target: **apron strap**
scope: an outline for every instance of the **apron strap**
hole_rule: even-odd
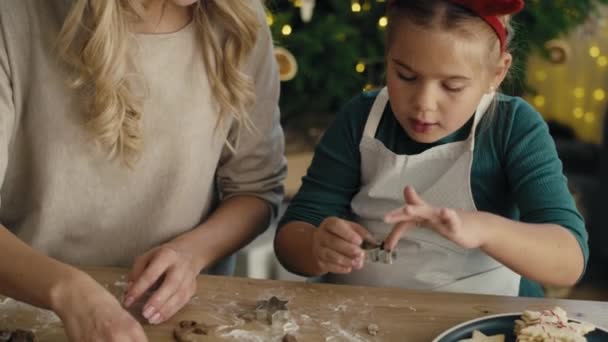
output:
[[[375,138],[375,135],[383,113],[387,103],[389,99],[387,89],[387,87],[383,87],[378,94],[373,104],[368,117],[365,127],[364,132],[364,136],[367,136],[371,138]]]
[[[491,93],[483,95],[474,115],[474,120],[473,124],[469,138],[469,149],[473,152],[475,141],[475,137],[476,129],[479,123],[493,102],[495,97],[495,92],[491,92]]]

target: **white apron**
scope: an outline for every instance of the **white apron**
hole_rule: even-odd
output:
[[[352,200],[351,207],[359,223],[368,229],[378,241],[382,241],[394,227],[383,222],[384,215],[389,211],[404,205],[403,190],[406,185],[412,186],[426,202],[433,206],[469,210],[476,210],[471,188],[471,171],[476,127],[493,99],[494,93],[484,96],[476,111],[471,133],[465,141],[453,142],[434,147],[416,155],[396,155],[374,137],[388,101],[388,94],[385,87],[378,95],[371,109],[360,145],[362,187]],[[366,262],[363,268],[346,275],[328,274],[325,279],[330,282],[372,286],[380,286],[436,290],[440,291],[517,296],[519,288],[520,276],[501,264],[478,249],[465,249],[448,240],[431,230],[421,227],[409,231],[403,236],[396,249],[397,257],[392,264]]]

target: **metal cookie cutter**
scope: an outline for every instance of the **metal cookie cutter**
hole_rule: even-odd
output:
[[[384,241],[380,244],[370,242],[365,240],[362,245],[362,250],[363,248],[366,254],[365,260],[374,263],[394,264],[392,263],[397,257],[397,251],[389,251],[384,249]]]

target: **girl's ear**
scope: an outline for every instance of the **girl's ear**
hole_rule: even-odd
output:
[[[512,56],[509,52],[504,52],[501,56],[492,75],[491,74],[490,85],[490,89],[497,89],[504,80],[509,70],[512,63]]]

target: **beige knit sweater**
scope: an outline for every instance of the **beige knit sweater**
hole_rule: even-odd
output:
[[[128,266],[136,255],[191,229],[206,219],[221,199],[241,194],[258,196],[276,207],[283,195],[282,181],[286,171],[278,108],[279,82],[268,28],[263,24],[257,44],[245,69],[255,79],[257,100],[249,113],[260,134],[243,132],[235,155],[225,145],[226,136],[216,130],[216,114],[192,23],[176,33],[156,35],[136,35],[133,48],[148,89],[143,112],[144,147],[140,159],[133,170],[126,169],[117,162],[111,162],[91,141],[90,135],[83,126],[82,100],[66,83],[67,75],[54,53],[55,42],[70,0],[1,0],[0,9],[0,222],[34,248],[65,262],[82,265]],[[228,122],[228,139],[234,139],[235,124]]]

